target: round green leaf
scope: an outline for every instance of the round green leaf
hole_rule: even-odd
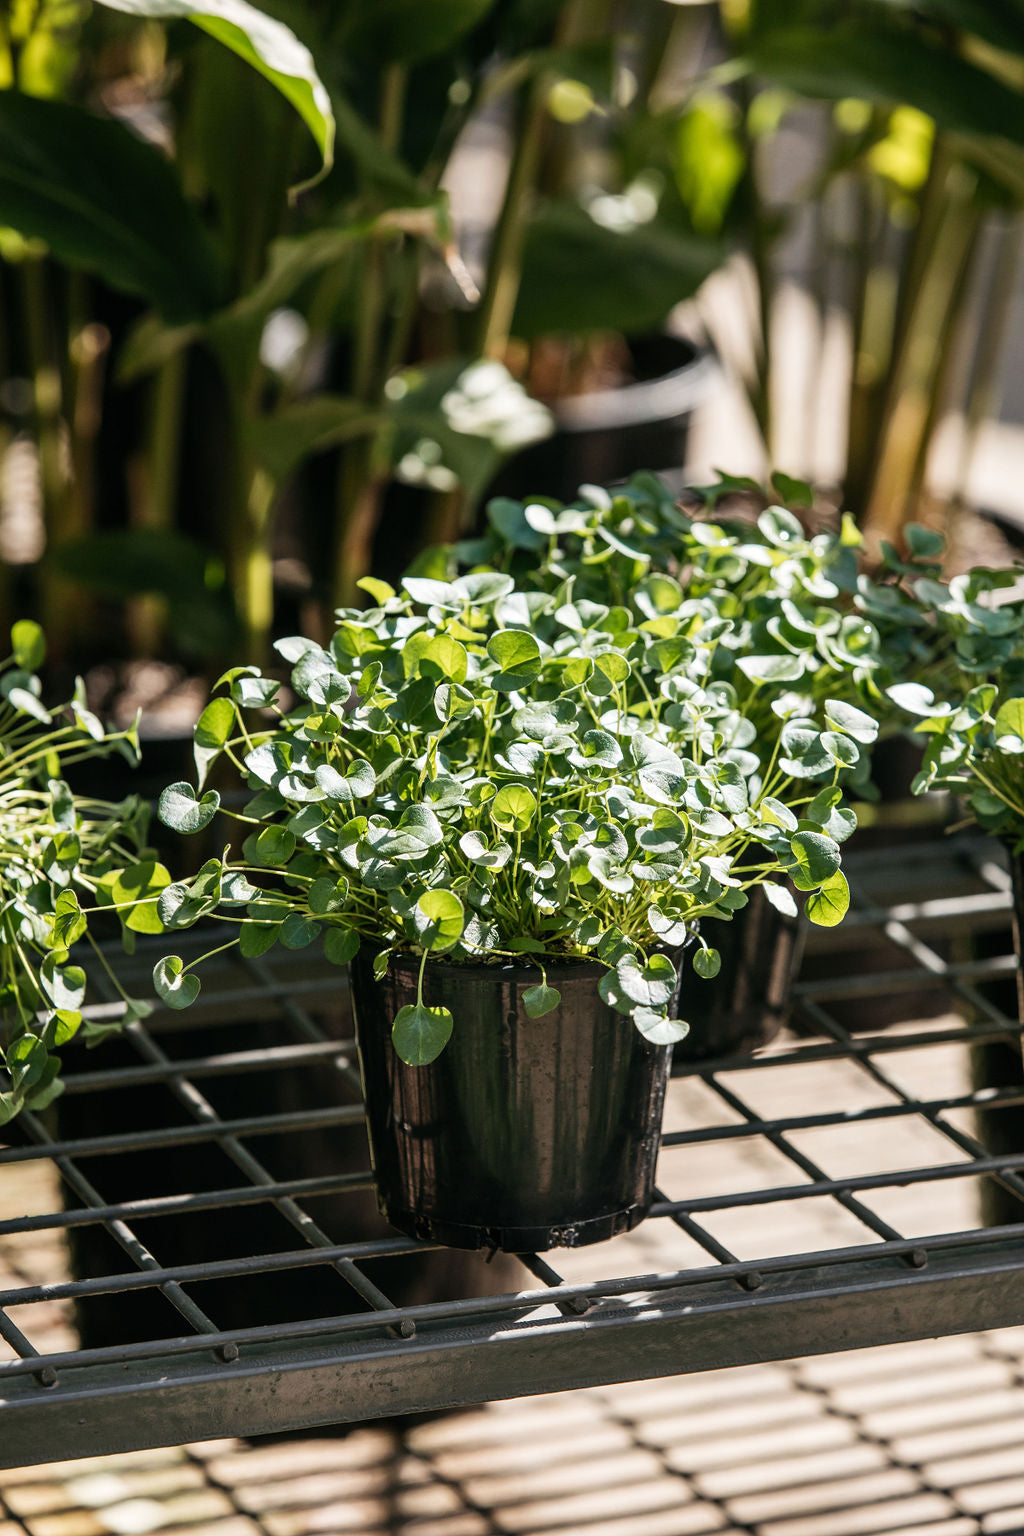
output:
[[[995,716],[994,731],[997,746],[1005,752],[1010,745],[1015,753],[1022,749],[1016,743],[1024,743],[1024,698],[1010,698],[1003,703]]]
[[[316,939],[320,932],[320,925],[300,912],[291,912],[281,925],[279,937],[282,944],[285,948],[294,950],[306,947]]]
[[[38,624],[30,620],[19,620],[11,628],[11,641],[13,656],[18,667],[31,673],[37,671],[44,661],[46,654],[46,643],[43,631]]]
[[[690,1033],[690,1025],[685,1021],[671,1018],[655,1009],[639,1007],[633,1011],[632,1017],[634,1024],[642,1035],[654,1045],[663,1046],[678,1043]]]
[[[159,797],[158,812],[160,820],[171,829],[186,834],[198,832],[210,824],[219,808],[221,796],[214,790],[207,791],[198,801],[194,789],[188,782],[180,781],[165,788]]]
[[[537,802],[532,792],[525,786],[512,784],[505,786],[497,792],[490,804],[490,812],[492,819],[502,831],[522,833],[531,825],[537,809]]]
[[[404,1063],[414,1066],[427,1065],[438,1057],[447,1044],[452,1034],[453,1022],[450,1011],[442,1007],[428,1007],[418,1003],[403,1007],[396,1016],[392,1029],[392,1039],[396,1052]]]
[[[311,913],[320,916],[328,915],[342,911],[348,896],[348,882],[344,877],[322,876],[313,881],[309,891],[308,902]]]
[[[831,927],[838,925],[846,915],[850,902],[850,895],[848,883],[841,871],[837,871],[822,885],[821,890],[809,897],[806,906],[807,916],[811,922],[818,926]]]
[[[286,864],[296,850],[296,836],[287,828],[276,824],[264,828],[256,837],[247,838],[243,846],[246,857],[254,863],[263,867],[281,867]]]
[[[543,983],[526,988],[522,994],[522,1002],[527,1015],[532,1019],[542,1017],[557,1008],[561,1000],[558,990]]]
[[[324,764],[318,767],[315,774],[317,786],[332,800],[343,802],[372,795],[376,784],[376,776],[370,762],[360,759],[350,764],[343,777],[332,765]]]
[[[229,739],[235,723],[235,706],[229,698],[220,697],[211,701],[203,710],[195,726],[193,753],[200,787],[204,781],[209,767],[219,754]]]
[[[704,979],[712,979],[718,975],[721,969],[722,960],[720,952],[716,949],[708,947],[698,949],[693,958],[693,968],[696,974]]]
[[[877,739],[879,727],[876,721],[872,716],[848,703],[828,698],[825,702],[825,718],[833,729],[844,732],[862,744],[870,744]]]
[[[329,927],[325,935],[324,944],[324,953],[330,962],[337,965],[347,964],[360,949],[360,937],[354,930],[337,927]]]
[[[75,891],[65,890],[58,895],[55,903],[53,925],[53,944],[59,949],[66,950],[86,933],[87,920],[81,910]]]
[[[671,961],[664,955],[653,955],[644,967],[634,955],[626,955],[616,964],[615,973],[621,990],[630,1001],[643,1007],[657,1009],[665,1007],[671,999],[678,984],[677,972]]]
[[[85,997],[86,987],[86,973],[80,966],[59,963],[57,956],[63,951],[47,953],[40,967],[39,978],[44,991],[54,1008],[77,1011]]]
[[[200,990],[200,979],[190,972],[185,972],[181,958],[173,955],[165,957],[158,962],[153,971],[154,986],[160,999],[169,1007],[178,1010],[186,1008],[194,1002]]]
[[[790,850],[797,866],[790,876],[799,890],[811,890],[823,884],[839,869],[841,857],[839,847],[832,839],[822,834],[806,831],[799,831],[790,839]]]
[[[498,630],[487,643],[487,653],[501,670],[489,680],[492,686],[499,691],[512,691],[527,687],[539,676],[542,668],[539,645],[531,633],[524,630]]]
[[[461,936],[464,924],[464,909],[458,897],[449,891],[432,890],[423,894],[416,904],[424,922],[422,926],[416,922],[422,946],[432,952],[440,952],[451,948]]]

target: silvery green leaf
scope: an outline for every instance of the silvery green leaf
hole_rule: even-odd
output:
[[[658,1008],[666,1006],[673,996],[678,985],[678,975],[671,961],[664,955],[654,955],[643,965],[633,956],[626,955],[617,962],[615,972],[621,990],[630,1001],[643,1007]]]
[[[305,636],[294,636],[292,637],[284,637],[274,642],[274,648],[283,659],[292,664],[298,663],[303,655],[310,650],[316,651],[320,649],[315,642]]]
[[[769,683],[787,681],[796,681],[804,676],[806,669],[804,658],[787,652],[779,654],[741,656],[737,658],[736,666],[754,683]]]
[[[358,798],[367,798],[372,795],[376,786],[376,775],[370,763],[364,759],[358,759],[349,765],[344,775],[339,774],[335,768],[328,764],[322,764],[315,769],[316,785],[328,798],[337,802],[350,802]]]
[[[850,737],[838,732],[826,731],[821,734],[820,740],[822,746],[832,759],[841,766],[849,767],[855,765],[859,761],[860,753],[856,741]]]
[[[639,1032],[651,1043],[658,1046],[666,1046],[675,1044],[686,1038],[690,1031],[690,1025],[685,1021],[671,1018],[665,1013],[655,1009],[636,1007],[632,1013],[632,1019]]]
[[[702,946],[694,954],[692,963],[695,973],[703,979],[707,980],[712,979],[720,973],[722,961],[720,952],[713,948]]]
[[[158,803],[158,814],[161,821],[173,830],[186,834],[198,832],[211,823],[220,805],[220,795],[215,791],[209,790],[197,801],[195,789],[188,782],[181,781],[164,788]]]
[[[690,929],[687,924],[681,917],[663,910],[658,904],[652,904],[647,910],[648,924],[653,934],[666,946],[675,947],[681,945],[685,940]]]
[[[200,990],[200,979],[193,973],[184,971],[183,963],[179,956],[167,956],[157,962],[153,972],[154,985],[159,997],[167,1006],[177,1010],[186,1008],[194,1002]]]
[[[824,707],[826,720],[836,730],[844,732],[862,744],[872,744],[878,737],[878,724],[870,715],[848,703],[833,699],[826,699]]]
[[[794,884],[799,890],[809,891],[822,884],[838,871],[841,857],[838,845],[830,838],[822,834],[808,831],[799,831],[789,840],[794,866],[790,873]]]
[[[501,870],[512,856],[512,847],[504,842],[498,842],[492,849],[478,830],[469,830],[459,839],[459,846],[466,857],[475,865],[492,870]]]
[[[769,904],[782,915],[795,918],[798,914],[798,908],[794,898],[788,887],[765,880],[761,888]]]
[[[888,697],[900,708],[913,715],[925,717],[941,717],[951,713],[952,707],[947,701],[937,701],[932,690],[919,683],[909,682],[888,687],[885,691]]]

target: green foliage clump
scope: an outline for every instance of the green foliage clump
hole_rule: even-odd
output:
[[[768,666],[726,644],[748,621],[725,589],[691,590],[672,577],[639,572],[607,602],[588,595],[587,573],[567,570],[546,590],[521,586],[506,572],[486,568],[448,579],[409,575],[399,590],[368,580],[374,608],[342,610],[329,650],[300,637],[276,647],[291,667],[290,689],[246,667],[225,674],[195,733],[200,789],[212,759],[226,753],[254,793],[238,819],[250,829],[238,859],[210,860],[195,881],[174,884],[159,896],[158,912],[169,930],[209,916],[238,925],[242,954],[257,955],[276,942],[299,949],[322,938],[328,958],[343,964],[368,940],[383,958],[394,949],[477,962],[535,959],[541,976],[529,1004],[539,1016],[558,1004],[544,963],[577,956],[603,962],[602,996],[656,1042],[681,1038],[687,1026],[670,1015],[677,977],[671,956],[708,916],[729,917],[760,884],[774,904],[794,912],[794,887],[814,923],[838,923],[850,900],[838,846],[856,824],[842,801],[842,785],[877,732],[871,714],[837,696],[813,710],[797,688],[804,665]],[[421,1001],[394,1021],[395,1048],[409,1062],[428,1062],[445,1046],[453,1024],[448,1014],[424,1007]],[[197,831],[217,814],[219,796],[181,783],[164,791],[160,814],[171,827]],[[156,967],[156,989],[171,1006],[187,1006],[198,990],[198,976],[173,956]],[[787,576],[796,612],[826,596],[797,562]],[[694,959],[698,975],[714,976],[720,957],[698,936]],[[760,733],[746,706],[755,700],[775,721],[771,734]]]
[[[108,734],[87,707],[80,679],[71,698],[56,706],[44,704],[37,670],[45,660],[45,641],[39,626],[23,619],[12,627],[12,652],[0,667],[0,1126],[24,1108],[42,1109],[61,1092],[59,1050],[78,1034],[92,1043],[150,1011],[152,1004],[127,997],[109,970],[90,930],[102,908],[117,911],[130,945],[133,933],[161,931],[154,898],[171,877],[145,850],[149,808],[135,796],[116,804],[75,793],[63,775],[86,759],[120,753],[134,764],[139,759],[136,728]],[[83,1018],[88,976],[72,955],[82,943],[93,947],[120,1002],[107,1018]]]

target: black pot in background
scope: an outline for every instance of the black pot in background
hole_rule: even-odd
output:
[[[710,921],[702,927],[702,936],[722,954],[720,974],[709,982],[697,977],[688,966],[684,969],[678,1013],[691,1025],[689,1036],[674,1047],[675,1060],[690,1062],[748,1053],[771,1042],[785,1025],[790,1009],[790,990],[800,964],[805,930],[799,914],[788,916],[774,909],[759,886],[750,893],[750,901],[730,922]]]
[[[419,958],[395,955],[382,982],[373,981],[372,958],[361,952],[352,963],[352,986],[370,1143],[380,1209],[393,1226],[410,1235],[455,1247],[527,1252],[595,1243],[629,1230],[642,1220],[651,1202],[671,1048],[654,1046],[598,995],[597,985],[606,968],[588,961],[547,966],[548,983],[562,994],[559,1007],[539,1020],[527,1017],[521,994],[540,980],[538,968],[427,963],[423,992],[427,1005],[449,1007],[456,1022],[451,1041],[436,1061],[425,1067],[407,1067],[392,1049],[391,1026],[399,1008],[416,1001]]]
[[[695,409],[708,399],[719,369],[712,352],[687,339],[663,334],[628,339],[637,382],[550,402],[557,428],[551,437],[525,448],[507,463],[492,482],[488,495],[519,499],[540,494],[568,502],[574,499],[581,483],[610,484],[623,481],[639,469],[663,471],[683,469],[688,458],[690,425]]]
[[[1019,1017],[1024,1022],[1024,853],[1009,856],[1013,895],[1013,925],[1015,950],[1018,962],[1017,973],[1017,982]]]

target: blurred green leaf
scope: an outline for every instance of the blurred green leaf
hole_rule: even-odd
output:
[[[839,100],[851,97],[884,104],[905,103],[927,114],[943,129],[959,133],[998,137],[1024,144],[1024,95],[919,30],[866,17],[847,20],[829,28],[782,28],[758,39],[747,52],[747,60],[755,73],[803,96]]]
[[[317,395],[286,405],[273,414],[248,420],[243,424],[243,437],[251,455],[277,482],[281,482],[307,455],[373,431],[382,419],[380,415],[372,412],[360,401],[339,396]]]
[[[113,287],[146,298],[170,324],[187,322],[211,313],[224,295],[224,276],[220,260],[195,210],[185,199],[175,171],[165,157],[119,122],[101,118],[62,102],[37,100],[11,90],[0,91],[0,222],[26,236],[43,240],[60,259],[98,274]]]
[[[622,233],[602,226],[574,201],[550,201],[539,208],[528,227],[524,251],[522,281],[513,324],[513,333],[527,339],[547,333],[613,330],[640,332],[658,328],[674,305],[690,296],[725,256],[721,241],[679,231],[656,219]]]
[[[445,53],[494,9],[495,0],[431,0],[427,5],[421,0],[375,0],[371,5],[362,3],[352,7],[354,22],[345,39],[347,46],[359,52],[369,52],[382,59],[413,63]]]
[[[312,55],[289,28],[243,0],[100,0],[105,6],[134,16],[164,20],[187,18],[219,41],[268,79],[294,107],[314,138],[321,155],[321,176],[332,167],[334,155],[335,123],[330,98],[318,74]]]

